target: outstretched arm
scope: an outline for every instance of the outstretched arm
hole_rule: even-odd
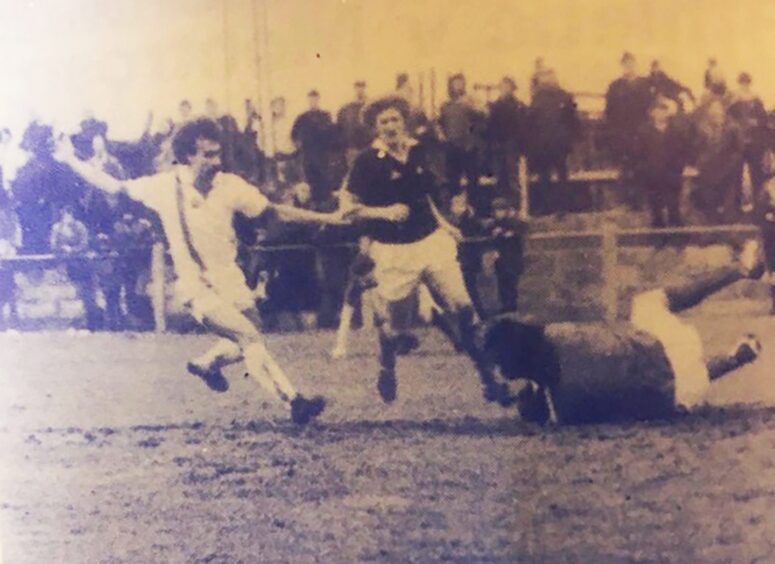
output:
[[[326,225],[342,225],[346,223],[342,218],[341,214],[337,213],[323,213],[299,208],[284,204],[273,204],[271,207],[277,215],[280,220],[288,222],[305,222]]]
[[[123,182],[118,180],[110,175],[95,167],[86,162],[82,161],[75,156],[74,150],[72,144],[66,135],[58,141],[55,151],[53,155],[56,160],[67,165],[78,175],[91,185],[107,193],[117,193],[123,190]]]

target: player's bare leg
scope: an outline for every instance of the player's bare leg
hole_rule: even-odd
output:
[[[747,278],[760,278],[763,273],[763,266],[760,253],[760,247],[757,241],[750,240],[745,243],[738,259],[738,264],[720,267],[695,277],[687,283],[668,287],[664,290],[667,297],[669,310],[677,313],[696,306],[709,296],[738,281]]]
[[[344,358],[347,354],[347,346],[349,334],[351,330],[353,316],[355,311],[353,306],[347,303],[345,303],[342,308],[340,315],[340,321],[337,330],[335,346],[331,354],[332,358],[337,359]]]
[[[217,341],[204,353],[190,361],[188,367],[191,372],[201,377],[212,390],[222,392],[228,390],[228,382],[222,374],[222,369],[232,364],[238,363],[244,359],[242,348],[235,340],[228,338],[222,338]],[[253,324],[254,328],[260,327],[260,318],[256,308],[250,308],[241,312]],[[218,327],[211,327],[212,332],[217,333]]]
[[[238,345],[243,355],[247,373],[276,398],[290,407],[292,419],[297,423],[304,424],[323,412],[325,401],[319,397],[308,399],[297,392],[284,372],[267,349],[259,332],[251,320],[236,308],[228,304],[224,303],[205,311],[203,316],[205,326],[213,332]],[[234,359],[236,355],[229,357]]]
[[[435,301],[441,308],[435,317],[435,323],[450,340],[457,350],[462,350],[472,360],[482,385],[484,398],[489,402],[496,402],[505,407],[513,405],[516,399],[510,393],[508,385],[497,380],[495,366],[485,353],[480,337],[482,322],[475,309],[466,288],[462,273],[456,259],[456,253],[449,253],[447,260],[438,262],[435,267],[426,272],[423,280]]]
[[[379,394],[385,403],[390,403],[396,400],[397,394],[396,366],[400,343],[399,338],[405,331],[408,318],[408,303],[412,297],[400,301],[390,302],[380,298],[376,300],[375,307],[376,326],[378,331],[380,368],[377,385]]]

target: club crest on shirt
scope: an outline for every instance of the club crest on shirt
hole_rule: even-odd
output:
[[[396,180],[400,179],[402,175],[401,174],[399,171],[393,170],[392,170],[390,175],[390,179],[392,180]]]

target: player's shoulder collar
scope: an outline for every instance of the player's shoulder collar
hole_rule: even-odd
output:
[[[192,170],[188,165],[179,164],[174,167],[174,173],[176,180],[180,182],[183,185],[193,185],[194,180],[194,176]]]
[[[382,159],[386,157],[390,152],[389,148],[385,142],[381,138],[377,138],[372,142],[371,147],[376,154],[377,158]],[[406,143],[408,148],[412,149],[411,148],[418,145],[419,141],[412,137],[407,137]]]

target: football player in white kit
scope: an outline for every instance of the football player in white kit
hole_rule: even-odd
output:
[[[108,193],[122,192],[156,212],[164,229],[176,275],[175,291],[200,323],[220,338],[208,351],[188,363],[188,371],[204,380],[212,390],[225,391],[229,386],[221,371],[224,366],[244,360],[248,373],[276,398],[288,405],[294,422],[304,425],[324,411],[325,403],[322,397],[307,398],[297,392],[284,372],[270,354],[254,322],[255,299],[236,263],[236,239],[232,223],[233,216],[237,211],[252,217],[274,212],[282,220],[340,224],[339,215],[323,214],[272,203],[255,187],[236,175],[222,172],[219,128],[212,120],[200,119],[184,125],[176,135],[173,144],[177,165],[170,171],[126,181],[117,180],[75,157],[71,143],[65,138],[59,142],[55,157],[70,167],[92,185]]]

